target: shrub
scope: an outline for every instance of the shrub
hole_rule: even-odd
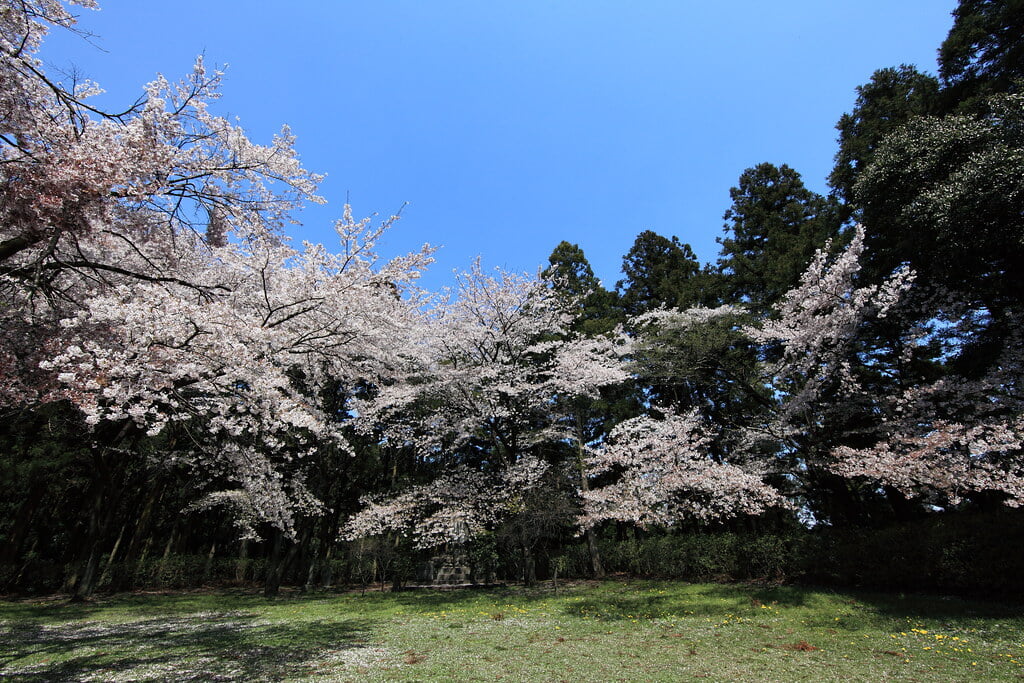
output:
[[[1017,552],[1024,544],[1024,511],[1007,509],[981,513],[943,513],[884,528],[836,528],[796,529],[762,534],[721,531],[649,533],[643,536],[632,533],[621,539],[605,535],[598,543],[607,572],[695,581],[718,580],[770,580],[889,590],[942,592],[967,595],[1024,596],[1024,553]],[[581,540],[562,549],[566,577],[588,577],[590,566],[586,545]]]

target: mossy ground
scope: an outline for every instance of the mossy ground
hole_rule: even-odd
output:
[[[1019,605],[935,597],[836,592],[806,588],[616,580],[550,587],[478,590],[295,594],[269,600],[243,591],[115,595],[84,604],[69,604],[57,599],[0,601],[0,677],[15,680],[142,680],[627,681],[780,681],[881,680],[960,681],[1024,679],[1024,609]]]

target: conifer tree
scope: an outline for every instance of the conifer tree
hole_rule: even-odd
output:
[[[733,204],[724,215],[727,237],[719,238],[721,253],[718,262],[719,270],[726,275],[723,284],[728,303],[742,303],[753,314],[763,315],[787,291],[797,283],[806,265],[817,249],[838,232],[839,222],[837,203],[807,189],[798,173],[786,164],[779,167],[769,163],[763,163],[742,172],[738,186],[729,190]]]
[[[666,238],[647,229],[639,234],[624,259],[622,270],[625,276],[615,287],[620,294],[622,308],[627,315],[637,315],[661,307],[673,307],[686,308],[702,300],[701,266],[689,244],[681,243],[677,237]]]

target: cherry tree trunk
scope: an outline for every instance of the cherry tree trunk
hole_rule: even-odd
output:
[[[521,552],[523,580],[525,586],[531,587],[535,585],[537,581],[536,576],[536,564],[532,549],[524,542],[521,546]]]
[[[585,533],[586,540],[591,562],[592,577],[596,579],[602,578],[606,575],[602,562],[599,548],[597,542],[596,535],[593,528],[588,528]]]
[[[264,586],[264,597],[273,597],[278,594],[284,574],[308,539],[308,531],[297,541],[290,542],[286,553],[284,549],[286,539],[283,532],[275,529],[271,555],[268,564],[267,573]]]
[[[587,527],[585,534],[588,551],[590,557],[592,577],[596,579],[603,578],[605,574],[595,533],[593,527]],[[582,444],[584,438],[581,417],[577,414],[576,424],[577,428],[576,440],[577,444],[577,465],[580,477],[580,490],[585,493],[590,490],[589,481],[586,474],[584,453]]]

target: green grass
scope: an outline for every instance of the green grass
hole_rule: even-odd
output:
[[[241,592],[120,595],[86,604],[68,604],[55,599],[0,602],[0,678],[15,680],[197,680],[574,681],[779,681],[880,680],[963,681],[1024,679],[1024,613],[1020,606],[946,598],[834,592],[790,587],[764,589],[750,586],[646,581],[608,581],[560,588],[478,590],[292,595],[270,600]]]

